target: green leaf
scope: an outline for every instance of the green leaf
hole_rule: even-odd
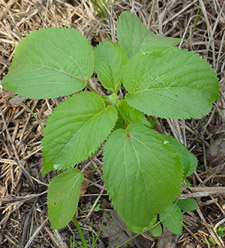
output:
[[[115,124],[117,119],[117,110],[112,106],[106,107],[102,98],[95,93],[89,92],[81,92],[70,97],[60,104],[55,109],[48,119],[45,127],[43,133],[44,138],[42,140],[43,146],[44,169],[43,174],[54,169],[63,169],[68,168],[82,161],[87,159],[97,151],[102,143],[107,137],[109,135]]]
[[[182,144],[172,137],[173,136],[162,134],[163,138],[169,142],[177,151],[180,155],[182,164],[183,164],[184,170],[184,178],[190,176],[196,169],[198,162],[197,158]]]
[[[223,238],[224,236],[225,238],[225,226],[224,225],[220,225],[217,230],[217,232],[218,236]]]
[[[2,82],[5,89],[12,91],[27,98],[34,98],[38,99],[43,98],[54,98],[66,95],[82,90],[86,85],[94,70],[94,56],[92,48],[86,38],[77,30],[68,28],[47,28],[36,31],[32,31],[26,38],[23,38],[16,49],[12,65],[7,76],[5,76]]]
[[[123,82],[126,89],[129,93],[126,95],[126,99],[129,105],[148,115],[152,115],[164,118],[173,118],[177,119],[186,118],[199,118],[206,114],[210,111],[213,102],[219,98],[219,86],[217,77],[210,65],[209,65],[196,54],[187,51],[174,48],[155,48],[148,52],[140,52],[131,58],[125,67]]]
[[[158,134],[145,126],[136,124],[128,126],[126,130],[120,129],[113,132],[107,141],[104,147],[103,169],[106,186],[113,204],[118,213],[124,220],[130,230],[138,233],[144,231],[151,223],[152,218],[159,213],[166,209],[169,204],[173,201],[180,192],[180,188],[182,183],[182,167],[179,154],[173,148],[170,144],[166,143],[164,139]]]
[[[210,236],[208,239],[208,242],[205,243],[208,244],[209,242],[210,245],[215,246],[217,243],[211,235]]]
[[[164,212],[160,214],[160,219],[164,225],[168,228],[168,230],[175,234],[180,235],[182,234],[183,224],[183,218],[182,213],[179,207],[175,204],[171,204]]]
[[[114,131],[115,130],[122,128],[125,128],[126,126],[125,122],[124,121],[124,120],[120,114],[119,112],[118,114],[118,118],[116,123],[114,127]]]
[[[162,233],[162,227],[160,221],[159,223],[156,215],[152,220],[151,223],[152,226],[151,227],[149,230],[154,237],[159,237]]]
[[[183,179],[185,186],[190,187],[192,187],[192,185],[188,179],[186,178],[184,178],[184,181]]]
[[[180,41],[180,39],[169,38],[157,35],[154,34],[147,29],[143,23],[139,20],[137,16],[129,12],[123,12],[120,16],[117,25],[117,34],[118,40],[120,44],[124,49],[127,53],[130,58],[132,56],[140,50],[147,49],[157,46],[158,47],[162,47],[173,46],[177,45]]]
[[[177,205],[181,210],[186,211],[193,211],[198,209],[199,208],[197,202],[196,203],[195,199],[191,198],[186,198],[188,199],[179,199],[176,204],[177,204]]]
[[[145,115],[141,112],[129,106],[125,100],[121,100],[119,104],[117,106],[118,110],[120,114],[123,118],[125,120],[131,124],[142,124],[147,126],[151,128],[153,127],[153,124],[146,119]]]
[[[159,237],[162,233],[162,227],[158,221],[158,224],[157,224],[149,230],[151,234],[155,237]]]
[[[70,222],[75,213],[77,209],[81,186],[84,176],[78,169],[72,168],[59,175],[50,182],[48,190],[48,215],[51,225],[52,229],[58,229],[62,228]]]
[[[125,52],[121,47],[114,43],[109,41],[110,40],[106,40],[97,47],[94,52],[95,52],[95,66],[98,77],[98,78],[104,87],[109,90],[115,93],[115,95],[118,91],[118,90],[122,83],[122,78],[124,67],[127,61],[127,57]]]

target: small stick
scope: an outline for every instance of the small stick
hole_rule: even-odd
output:
[[[198,197],[202,197],[209,196],[215,194],[225,195],[225,187],[197,187],[193,188],[182,188],[182,191],[188,190],[192,193],[182,194],[177,198],[180,199],[184,199]]]
[[[45,220],[37,229],[30,238],[24,248],[26,248],[30,247],[30,246],[34,239],[38,234],[41,230],[48,220],[48,218],[46,219]]]
[[[102,194],[105,189],[105,188],[104,186],[101,190],[99,195],[96,199],[91,209],[85,219],[85,221],[89,218],[97,204]]]

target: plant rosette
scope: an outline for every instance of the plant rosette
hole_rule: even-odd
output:
[[[192,52],[174,47],[179,43],[180,39],[163,37],[151,33],[135,15],[125,11],[119,18],[117,25],[117,33],[118,43],[114,43],[106,39],[93,50],[88,41],[79,31],[69,28],[48,28],[31,32],[27,37],[23,38],[16,49],[9,72],[2,81],[4,88],[26,98],[54,98],[71,95],[57,106],[47,120],[43,133],[43,161],[44,165],[43,174],[56,169],[61,173],[50,182],[48,193],[48,214],[52,228],[62,228],[72,219],[77,209],[81,185],[84,175],[75,166],[95,154],[103,143],[103,170],[106,187],[110,198],[115,208],[127,225],[128,229],[134,232],[139,233],[149,229],[156,235],[160,235],[162,222],[172,233],[182,234],[182,211],[191,211],[199,207],[194,199],[177,200],[181,190],[183,180],[195,171],[197,164],[197,159],[189,150],[171,136],[157,133],[154,129],[154,124],[151,117],[182,119],[195,118],[200,118],[209,112],[214,101],[219,100],[219,86],[217,77],[211,66],[198,55]],[[95,70],[101,85],[111,94],[102,97],[95,92],[81,91],[88,85],[88,81]],[[121,86],[124,90],[120,91]]]

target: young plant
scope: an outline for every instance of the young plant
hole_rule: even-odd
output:
[[[174,47],[180,40],[156,35],[150,32],[136,16],[128,12],[124,12],[118,20],[117,29],[118,44],[106,40],[93,50],[88,41],[81,33],[76,30],[68,28],[48,28],[31,32],[27,37],[22,39],[16,50],[9,72],[2,81],[4,88],[12,91],[26,98],[54,98],[71,95],[57,106],[48,119],[43,132],[43,174],[53,170],[64,171],[51,181],[48,190],[48,213],[52,228],[63,228],[73,217],[77,208],[81,184],[85,175],[74,166],[94,155],[103,143],[103,169],[106,188],[114,206],[118,213],[126,223],[129,230],[139,233],[151,228],[152,232],[159,236],[161,232],[161,225],[157,223],[158,215],[160,220],[171,231],[178,234],[182,234],[182,215],[181,210],[190,211],[197,208],[197,204],[193,199],[177,200],[183,180],[195,171],[197,164],[197,158],[171,136],[157,133],[154,129],[151,117],[182,119],[189,118],[200,118],[209,112],[214,101],[219,99],[219,89],[217,77],[210,65],[196,54],[185,50],[178,49]],[[99,80],[104,88],[112,93],[103,97],[94,92],[82,91],[87,85],[90,89],[88,82],[95,69]],[[126,91],[119,91],[122,84]],[[126,92],[125,96],[118,92]]]

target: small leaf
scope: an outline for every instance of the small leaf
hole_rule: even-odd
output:
[[[176,204],[177,204],[177,205],[181,210],[186,211],[193,211],[198,209],[199,208],[197,202],[194,200],[196,199],[190,198],[186,199],[179,199]]]
[[[104,87],[105,88],[115,93],[116,94],[122,82],[122,78],[124,66],[125,65],[127,61],[127,57],[125,52],[121,47],[114,43],[107,40],[106,40],[97,47],[94,52],[95,52],[95,66],[98,77],[98,78]]]
[[[160,219],[164,225],[168,228],[168,230],[175,234],[180,235],[182,234],[183,224],[183,218],[182,213],[179,207],[175,204],[171,204],[164,212],[160,214]]]
[[[52,114],[48,119],[45,127],[43,133],[44,138],[42,139],[43,147],[44,168],[43,173],[45,173],[54,169],[63,169],[68,168],[82,161],[87,159],[97,151],[102,143],[107,137],[109,135],[115,124],[117,119],[117,110],[112,106],[106,107],[102,98],[95,93],[89,92],[81,92],[70,97],[56,107]]]
[[[198,163],[197,159],[186,147],[171,136],[169,135],[162,134],[162,137],[172,145],[177,151],[180,155],[182,164],[183,164],[184,170],[184,178],[190,176],[196,169]]]
[[[170,144],[165,144],[163,138],[152,130],[142,125],[129,125],[126,130],[119,129],[113,132],[107,141],[104,147],[103,169],[106,186],[113,204],[118,213],[124,220],[131,231],[139,233],[145,230],[151,224],[151,220],[158,214],[166,209],[169,204],[173,201],[180,192],[180,188],[182,183],[182,167],[179,154],[173,148]]]
[[[217,243],[211,235],[208,239],[208,242],[205,243],[208,244],[208,243],[213,246],[215,246]]]
[[[123,119],[127,121],[131,124],[142,124],[147,126],[151,128],[153,127],[153,124],[148,121],[143,113],[129,106],[125,100],[121,100],[117,107],[120,114],[123,118]]]
[[[152,225],[150,229],[149,230],[154,237],[159,237],[162,233],[162,227],[160,223],[157,218],[157,216],[156,216],[152,219],[151,223],[152,221],[151,225]]]
[[[155,224],[157,225],[153,227],[149,230],[151,234],[155,237],[159,237],[162,233],[162,227],[159,222],[158,224]]]
[[[78,169],[72,168],[59,175],[50,182],[48,190],[48,215],[51,225],[52,229],[58,229],[62,228],[70,222],[75,213],[77,209],[80,192],[81,184],[83,180],[84,176]]]
[[[188,179],[186,178],[184,178],[184,182],[187,187],[192,187],[192,185]]]
[[[86,38],[77,30],[68,28],[47,28],[36,31],[32,31],[26,38],[23,38],[16,49],[13,61],[8,73],[2,81],[3,87],[18,94],[27,98],[34,98],[38,99],[43,98],[54,98],[66,95],[82,90],[86,85],[94,70],[94,56],[92,48]]]
[[[225,236],[225,226],[224,225],[220,225],[217,230],[217,233],[219,237],[224,238]]]
[[[129,57],[130,57],[139,51],[139,50],[148,49],[155,46],[160,47],[174,46],[178,44],[180,41],[180,39],[169,38],[157,35],[154,34],[147,29],[143,23],[139,20],[137,16],[129,12],[123,12],[120,16],[117,25],[117,34],[118,40],[120,44],[124,49],[127,53]]]
[[[150,52],[140,52],[131,58],[125,67],[123,82],[124,86],[129,93],[126,96],[126,100],[129,105],[148,115],[153,115],[158,117],[179,119],[186,118],[199,118],[206,114],[210,111],[213,102],[219,98],[219,87],[218,80],[215,73],[209,65],[196,54],[187,51],[174,48],[152,48]]]

